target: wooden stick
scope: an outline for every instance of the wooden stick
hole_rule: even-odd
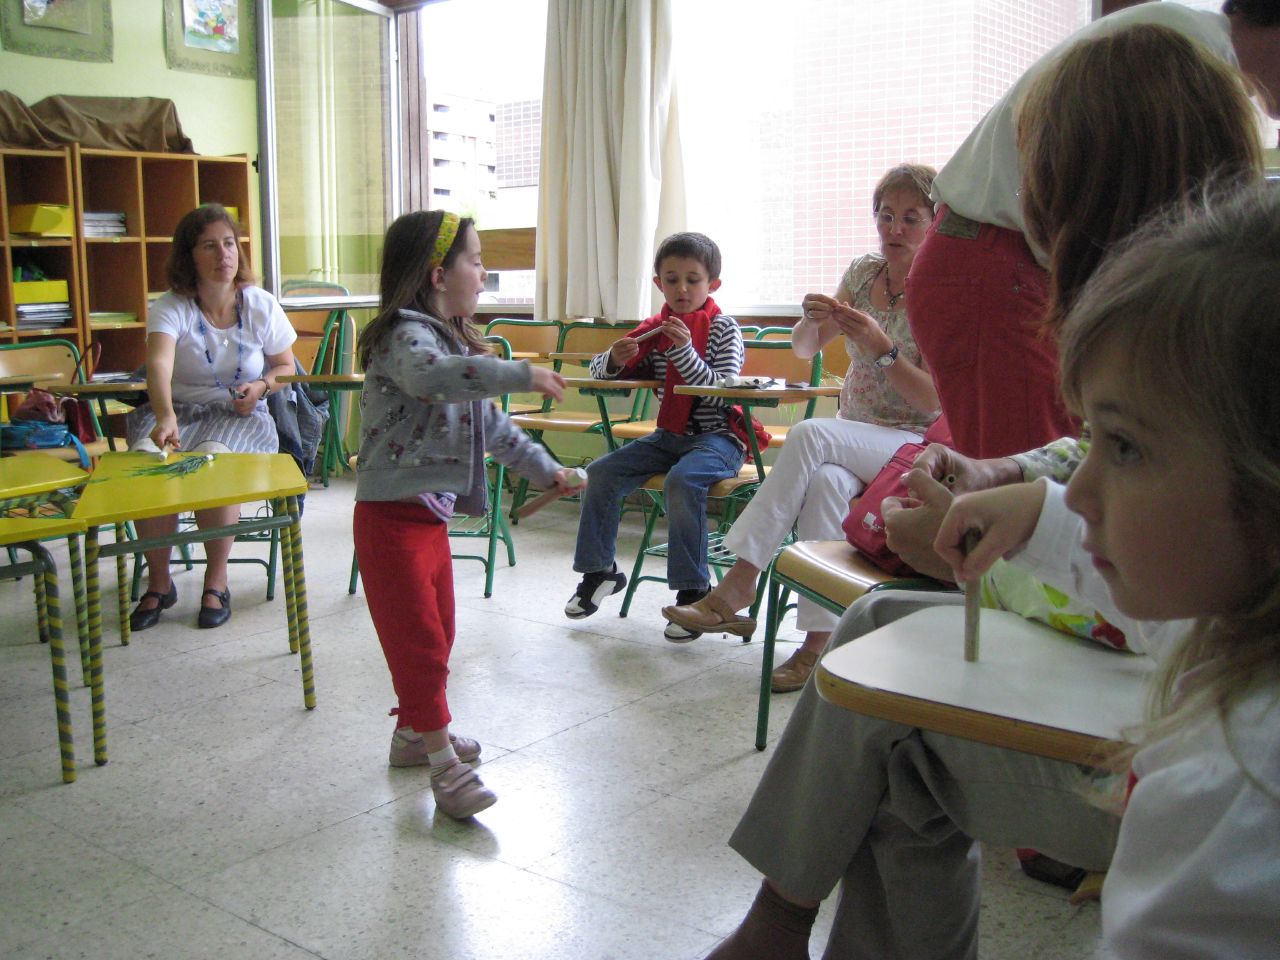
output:
[[[560,498],[565,495],[556,484],[537,497],[524,503],[516,511],[516,518],[524,519],[541,509],[549,503]],[[577,488],[586,483],[586,472],[580,468],[576,468],[569,480],[576,481],[570,483],[570,488]]]
[[[981,580],[971,580],[965,587],[965,599],[964,658],[966,662],[977,662],[979,657],[979,627]],[[965,556],[969,555],[980,540],[980,533],[975,529],[969,529],[963,536],[962,544]]]

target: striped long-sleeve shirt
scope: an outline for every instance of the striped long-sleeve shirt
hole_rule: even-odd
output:
[[[668,363],[672,363],[688,385],[709,386],[726,376],[737,376],[741,371],[744,360],[744,349],[740,326],[734,317],[720,313],[711,321],[705,358],[698,355],[691,343],[665,352],[653,350],[627,375],[640,379],[654,379],[665,382]],[[714,432],[736,437],[728,426],[728,405],[720,398],[695,398],[685,435]],[[615,379],[622,369],[611,367],[609,350],[593,357],[589,367],[592,378]],[[660,401],[664,393],[661,386],[657,392]]]

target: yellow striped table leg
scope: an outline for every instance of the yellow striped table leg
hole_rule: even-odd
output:
[[[292,544],[292,524],[281,529],[279,542],[282,571],[285,583],[285,600],[288,629],[288,639],[290,654],[299,653],[298,639],[297,612],[295,593],[293,589],[294,575]],[[285,499],[276,499],[272,505],[274,515],[278,516],[287,511],[287,505]]]
[[[99,556],[98,527],[88,527],[85,533],[85,573],[86,609],[91,649],[94,643],[101,644],[102,633],[98,562]]]
[[[37,575],[34,579],[34,595],[36,607],[38,636],[41,643],[47,643],[49,639],[49,633],[45,592],[45,585],[43,577]]]
[[[28,545],[33,557],[43,565],[43,574],[37,574],[36,579],[43,583],[43,595],[44,617],[48,630],[63,781],[69,783],[76,781],[74,745],[69,699],[65,654],[61,629],[61,619],[56,568],[47,552],[36,543]]]
[[[299,506],[296,495],[288,498],[288,510],[294,521],[290,529],[290,547],[293,559],[292,569],[293,577],[292,590],[294,597],[305,707],[312,710],[315,706],[314,675],[309,633],[309,624],[303,556]]]
[[[77,632],[80,650],[83,683],[87,686],[91,683],[90,651],[91,639],[89,635],[86,602],[86,594],[83,571],[83,561],[79,536],[73,533],[67,539],[73,586],[73,597],[75,605],[77,624]]]
[[[129,593],[128,560],[127,555],[121,554],[116,557],[117,579],[117,598],[120,629],[121,645],[128,645],[130,641],[129,606]],[[117,544],[125,542],[127,535],[126,526],[122,523],[116,523],[115,528],[115,540]]]

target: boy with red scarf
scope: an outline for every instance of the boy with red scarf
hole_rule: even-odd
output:
[[[706,500],[711,485],[738,474],[747,453],[740,413],[719,399],[676,396],[672,388],[678,384],[711,385],[722,377],[740,374],[744,357],[741,331],[735,318],[721,313],[710,294],[720,287],[721,254],[716,244],[701,233],[677,233],[662,241],[656,253],[654,282],[667,301],[660,313],[646,320],[590,362],[593,378],[660,379],[657,430],[592,462],[587,469],[589,482],[583,495],[574,566],[584,576],[565,608],[566,616],[577,620],[595,614],[602,599],[624,589],[627,577],[617,569],[614,556],[621,504],[626,496],[656,474],[666,474],[664,491],[669,530],[667,579],[678,604],[695,602],[708,592]],[[687,642],[699,635],[671,623],[664,635],[673,642]],[[643,340],[646,333],[659,327],[662,331]]]

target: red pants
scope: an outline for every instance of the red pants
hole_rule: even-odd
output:
[[[915,257],[907,283],[907,310],[912,333],[931,372],[958,451],[971,457],[990,458],[1031,450],[1060,437],[1078,435],[1079,422],[1068,414],[1060,396],[1056,344],[1042,329],[1048,274],[1038,265],[1021,232],[957,218],[942,205]]]
[[[451,721],[446,698],[448,662],[455,631],[452,566],[446,526],[424,506],[401,502],[357,501],[354,513],[354,542],[369,610],[384,653],[398,700],[399,726],[409,726],[420,732],[439,730]]]

